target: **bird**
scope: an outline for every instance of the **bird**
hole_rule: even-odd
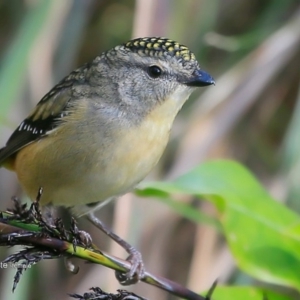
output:
[[[119,281],[123,284],[135,283],[143,278],[145,270],[140,252],[105,226],[102,221],[95,216],[93,212],[108,202],[130,191],[149,174],[161,157],[167,144],[174,119],[185,102],[196,88],[215,84],[213,77],[205,71],[201,69],[194,53],[185,46],[171,39],[162,37],[146,37],[133,39],[104,52],[91,61],[76,69],[58,83],[41,99],[33,110],[20,124],[11,135],[4,147],[0,149],[0,166],[15,172],[22,188],[33,202],[39,189],[43,189],[40,205],[66,206],[77,216],[86,216],[90,221],[123,247],[129,255],[127,259],[131,264],[130,270],[125,274],[120,274]]]

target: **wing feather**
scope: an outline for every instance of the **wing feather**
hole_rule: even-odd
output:
[[[17,127],[8,140],[5,147],[0,150],[0,166],[10,157],[18,151],[29,144],[39,139],[46,137],[48,133],[56,128],[61,120],[68,114],[67,109],[69,103],[72,97],[72,85],[84,84],[85,80],[85,75],[88,69],[89,64],[87,64],[82,67],[74,71],[68,76],[66,77],[43,97],[29,116]]]

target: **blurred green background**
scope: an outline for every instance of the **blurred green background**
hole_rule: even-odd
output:
[[[300,121],[300,0],[135,0],[25,0],[0,0],[0,145],[4,145],[9,136],[15,128],[49,89],[74,68],[92,59],[104,51],[133,37],[150,36],[166,36],[188,46],[196,55],[202,67],[216,78],[216,86],[199,90],[184,107],[175,121],[170,142],[162,159],[149,178],[159,180],[171,179],[183,174],[199,163],[213,158],[231,158],[241,162],[251,169],[271,194],[294,210],[300,212],[300,139],[299,135]],[[158,202],[127,195],[123,199],[102,209],[98,214],[117,233],[137,246],[143,254],[147,270],[177,281],[196,291],[202,291],[208,288],[217,277],[221,283],[234,284],[252,284],[254,280],[237,269],[224,240],[213,228],[207,225],[197,225],[179,216],[168,207]],[[118,287],[112,271],[100,266],[87,265],[76,261],[81,269],[78,275],[69,274],[61,261],[45,261],[27,271],[13,295],[11,291],[14,269],[0,269],[0,299],[70,299],[67,293],[83,293],[93,286],[98,286],[111,293]],[[2,210],[10,206],[10,197],[23,195],[13,173],[0,169],[0,197]],[[127,256],[82,220],[80,227],[91,232],[94,240],[103,248],[123,257]],[[174,299],[165,293],[142,284],[130,289],[150,299]],[[181,197],[182,201],[189,202],[211,216],[216,215],[214,207],[207,202],[199,203],[188,197]],[[16,249],[0,248],[0,259]],[[300,298],[293,290],[287,290],[296,300]]]

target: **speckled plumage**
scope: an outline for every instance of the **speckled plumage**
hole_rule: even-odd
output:
[[[187,47],[176,42],[170,39],[161,37],[157,38],[153,37],[151,38],[138,38],[130,41],[124,44],[124,47],[128,48],[133,52],[137,53],[142,56],[148,56],[163,57],[161,56],[170,57],[174,57],[183,63],[190,62],[197,62],[195,55]]]
[[[34,200],[40,186],[44,188],[42,203],[50,203],[67,206],[83,206],[90,203],[100,202],[125,193],[130,190],[148,174],[158,161],[167,143],[170,130],[174,119],[183,104],[196,86],[212,85],[213,79],[200,69],[194,54],[185,46],[166,38],[154,37],[134,39],[105,52],[90,62],[72,72],[43,97],[31,114],[20,124],[8,141],[5,147],[0,150],[0,164],[15,171],[25,191]],[[154,66],[160,70],[159,76],[153,76],[149,70]],[[80,208],[78,213],[86,213],[85,209]]]
[[[25,192],[34,201],[39,190],[43,188],[40,204],[50,204],[70,207],[76,215],[88,214],[88,219],[95,225],[122,246],[129,254],[128,260],[131,266],[125,276],[119,276],[121,283],[129,284],[141,280],[144,276],[145,272],[141,255],[136,249],[106,228],[90,211],[105,204],[110,200],[131,190],[151,171],[160,158],[167,144],[174,118],[195,87],[214,84],[212,77],[201,69],[193,53],[186,47],[168,39],[154,37],[135,39],[103,53],[90,62],[72,72],[44,96],[32,112],[16,129],[0,152],[0,165],[15,171]]]

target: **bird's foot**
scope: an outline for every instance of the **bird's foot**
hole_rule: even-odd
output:
[[[130,254],[126,260],[127,261],[131,264],[131,267],[129,271],[125,273],[120,272],[116,271],[115,275],[120,284],[124,285],[128,285],[135,284],[145,277],[145,270],[143,261],[141,253],[138,251],[133,247],[130,247],[132,248],[128,251]]]
[[[87,248],[91,247],[93,242],[92,243],[92,238],[90,234],[88,232],[81,230],[79,230],[78,233],[78,238],[81,243]]]
[[[72,218],[71,227],[71,232],[73,236],[73,242],[74,250],[78,244],[86,248],[88,248],[92,246],[92,239],[91,235],[87,232],[79,229],[74,218]]]

